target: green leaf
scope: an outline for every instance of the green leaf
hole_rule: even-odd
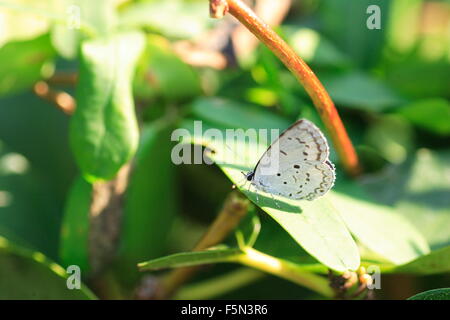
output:
[[[390,64],[386,69],[386,76],[388,85],[402,94],[411,98],[422,99],[426,99],[436,97],[446,97],[450,96],[450,86],[447,85],[450,81],[449,63],[443,59],[439,61],[432,62],[423,60],[416,57],[408,57]]]
[[[280,210],[268,207],[261,207],[267,212],[285,229],[303,248],[320,262],[337,271],[356,270],[359,266],[359,252],[345,225],[328,197],[323,197],[316,200],[312,203],[304,201],[298,204],[300,212],[286,212],[282,205]]]
[[[0,2],[0,8],[2,16],[2,30],[0,36],[0,47],[5,43],[15,40],[22,40],[31,39],[41,35],[44,33],[48,32],[49,27],[49,23],[39,15],[30,14],[32,10],[28,9],[31,7],[36,6],[41,10],[48,11],[51,7],[53,1],[39,1],[39,2],[31,0],[15,0],[3,1]]]
[[[52,43],[60,55],[68,59],[72,59],[76,57],[78,53],[81,41],[89,36],[105,36],[110,33],[114,26],[116,21],[114,1],[108,0],[99,0],[95,1],[87,0],[59,0],[54,3],[53,9],[55,13],[64,17],[64,23],[57,23],[52,27],[51,36]]]
[[[328,272],[328,268],[324,265],[320,263],[300,246],[296,242],[275,220],[268,215],[260,215],[261,225],[258,237],[253,247],[257,250],[277,258],[294,263],[299,267],[304,270],[313,272],[326,274]],[[248,235],[250,230],[253,230],[253,226],[248,224],[253,220],[251,215],[247,214],[246,219],[242,223],[240,230],[246,231],[245,235]]]
[[[184,100],[199,95],[201,91],[200,80],[198,75],[191,66],[188,65],[179,58],[172,49],[168,40],[162,37],[154,35],[147,36],[147,44],[146,51],[138,70],[135,85],[137,93],[141,96],[151,98],[155,96],[162,96],[169,101],[175,101]]]
[[[359,266],[359,253],[356,245],[338,213],[325,196],[312,202],[306,201],[295,201],[280,197],[272,196],[279,203],[280,209],[276,205],[271,196],[261,191],[257,194],[243,186],[243,176],[241,171],[247,172],[251,170],[267,147],[267,140],[271,138],[266,136],[266,141],[261,141],[259,146],[252,141],[245,145],[243,140],[230,140],[234,138],[221,133],[226,142],[226,146],[213,138],[208,140],[204,139],[205,135],[192,129],[194,125],[185,123],[191,130],[192,142],[206,145],[215,151],[209,155],[232,181],[238,186],[245,195],[278,222],[306,251],[328,267],[337,271],[354,270]],[[234,150],[229,146],[237,146]],[[278,123],[274,122],[272,129]],[[204,130],[207,127],[203,123]]]
[[[82,284],[80,290],[69,290],[66,283],[68,275],[62,267],[51,261],[39,252],[34,252],[14,245],[4,238],[0,237],[0,280],[0,299],[65,299],[69,300],[80,299],[96,299],[90,290]]]
[[[99,39],[83,43],[79,83],[77,89],[77,108],[71,120],[70,134],[72,147],[77,162],[84,176],[90,181],[113,178],[120,168],[131,159],[135,152],[138,144],[139,135],[131,89],[131,84],[135,65],[144,47],[145,39],[141,33],[125,33],[116,35],[110,38]]]
[[[366,132],[365,138],[367,145],[376,149],[378,154],[391,163],[401,163],[405,161],[408,155],[413,150],[413,130],[408,121],[396,115],[384,115],[371,125]]]
[[[120,25],[129,28],[146,28],[160,33],[167,37],[184,38],[191,38],[200,35],[212,22],[208,15],[208,11],[203,2],[187,2],[179,0],[167,0],[165,1],[150,1],[134,3],[126,7],[120,15]]]
[[[136,264],[143,260],[157,257],[166,252],[165,244],[177,209],[174,199],[176,195],[175,174],[175,167],[170,158],[172,144],[168,143],[172,130],[171,121],[164,120],[160,123],[152,123],[144,127],[141,137],[141,143],[137,154],[134,168],[131,174],[129,186],[126,193],[121,235],[120,246],[118,253],[118,262],[123,269],[121,275],[132,280],[137,276]]]
[[[408,262],[429,252],[429,248],[427,243],[423,236],[414,227],[409,221],[398,214],[390,207],[381,205],[372,200],[355,182],[349,181],[342,177],[329,195],[332,202],[344,220],[353,235],[363,244],[368,248],[382,257],[395,264],[402,264]]]
[[[402,273],[412,273],[426,275],[440,273],[450,272],[450,246],[448,246],[443,248],[433,251],[428,254],[418,258],[417,259],[406,264],[398,267],[394,269],[395,272]]]
[[[172,268],[193,266],[223,262],[233,262],[237,261],[237,257],[244,253],[239,249],[235,249],[219,247],[217,248],[212,248],[204,251],[190,252],[179,253],[137,264],[142,271],[149,270],[156,270],[166,268]]]
[[[440,98],[430,98],[416,101],[406,105],[396,111],[399,114],[418,127],[440,135],[450,135],[450,104],[447,100]]]
[[[353,72],[335,76],[330,76],[321,78],[325,87],[336,104],[343,107],[352,108],[370,111],[380,112],[404,103],[406,101],[389,87],[379,80],[371,77],[369,75],[359,72]]]
[[[246,129],[253,128],[257,129],[272,128],[281,128],[289,126],[289,122],[286,120],[269,112],[264,111],[259,107],[245,104],[231,100],[220,98],[197,98],[191,105],[191,110],[193,117],[201,119],[211,125],[215,125],[221,128],[241,128]]]
[[[51,63],[55,53],[50,43],[49,35],[46,34],[30,40],[9,42],[0,48],[0,61],[3,61],[0,65],[0,95],[9,95],[31,88],[33,84],[42,78],[50,75],[53,71],[53,67]]]
[[[92,197],[92,185],[84,180],[82,177],[78,177],[75,181],[69,193],[64,215],[61,232],[60,257],[63,266],[78,265],[86,275],[89,271],[89,227],[90,223],[89,216],[90,208]]]
[[[243,249],[232,249],[222,246],[203,251],[179,253],[139,264],[141,271],[152,270],[173,267],[184,267],[195,266],[205,264],[231,262],[238,263],[287,279],[317,292],[327,297],[331,297],[333,293],[326,278],[307,272],[297,265],[287,261],[270,256],[248,247]]]
[[[436,289],[423,292],[415,295],[407,299],[408,300],[450,300],[450,288],[443,288],[439,289]]]
[[[387,204],[411,223],[426,239],[431,249],[441,248],[450,244],[450,203],[450,181],[448,174],[450,167],[450,151],[432,151],[428,149],[419,149],[411,160],[400,166],[393,166],[388,168],[381,174],[372,177],[364,183],[364,186],[378,202]]]
[[[423,9],[423,0],[398,0],[392,3],[392,9],[388,24],[387,41],[389,47],[394,49],[397,52],[406,52],[412,49],[419,39],[419,30],[410,30],[409,32],[405,32],[411,25],[415,25],[420,22],[421,12]]]
[[[313,29],[305,28],[287,27],[283,27],[283,31],[287,31],[288,41],[299,56],[307,62],[316,65],[323,67],[329,66],[342,68],[350,65],[349,59],[330,42]]]
[[[362,67],[367,68],[375,65],[380,59],[385,42],[387,27],[386,27],[392,1],[386,0],[380,0],[376,2],[376,5],[380,7],[380,29],[369,29],[367,26],[367,20],[371,15],[366,13],[368,7],[375,3],[371,0],[351,0],[343,2],[339,0],[328,0],[320,4],[321,8],[318,12],[321,24],[321,29],[324,35],[330,40],[355,63]]]

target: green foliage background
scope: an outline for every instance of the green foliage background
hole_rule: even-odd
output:
[[[137,270],[137,263],[148,261],[147,266],[158,268],[222,262],[198,276],[178,293],[181,298],[269,298],[316,299],[324,296],[284,280],[244,269],[236,257],[241,254],[232,235],[214,252],[172,254],[189,251],[219,211],[233,184],[241,180],[240,170],[251,170],[260,155],[252,154],[236,162],[218,166],[198,165],[174,165],[170,160],[172,131],[177,128],[192,130],[193,121],[202,120],[204,128],[284,129],[299,118],[307,118],[324,128],[306,92],[267,48],[260,46],[249,56],[236,58],[235,64],[223,70],[189,65],[176,53],[175,44],[181,40],[207,40],[206,31],[219,28],[222,22],[208,18],[208,1],[49,0],[45,1],[11,0],[0,2],[0,15],[5,23],[0,30],[0,298],[61,299],[100,298],[131,298],[143,274]],[[331,146],[331,160],[337,164],[337,186],[325,197],[313,202],[284,202],[279,210],[266,196],[258,203],[254,193],[241,190],[254,204],[239,229],[247,240],[256,221],[262,226],[254,248],[283,262],[292,263],[307,275],[325,275],[329,267],[338,272],[376,264],[382,271],[382,289],[375,292],[378,298],[405,299],[425,290],[450,287],[450,63],[450,1],[402,0],[311,0],[294,2],[285,22],[275,30],[305,59],[330,93],[364,165],[364,175],[356,180],[346,177]],[[99,275],[92,272],[89,249],[89,209],[94,184],[110,180],[130,160],[134,166],[124,200],[117,251]],[[72,119],[32,92],[33,84],[63,72],[79,74],[76,87],[61,87],[76,98],[77,109]],[[85,283],[81,291],[65,291],[65,266],[80,265]],[[368,30],[366,8],[375,2],[382,9],[381,30]],[[67,8],[82,10],[80,28],[70,28]],[[416,299],[448,299],[448,288],[412,297]],[[95,279],[108,283],[109,292],[95,292]],[[194,136],[194,142],[214,147],[214,143]],[[219,161],[224,149],[210,157]],[[222,51],[231,54],[224,45]]]

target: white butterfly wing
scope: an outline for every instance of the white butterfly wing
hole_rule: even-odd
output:
[[[322,163],[313,164],[304,163],[299,169],[291,167],[284,169],[278,174],[274,176],[268,175],[264,175],[259,177],[255,177],[255,185],[260,189],[266,192],[298,200],[303,199],[312,200],[323,195],[331,189],[334,183],[335,178],[334,167],[329,161]]]
[[[325,138],[318,128],[308,120],[301,119],[295,123],[281,134],[272,144],[263,155],[255,169],[253,181],[256,187],[270,193],[294,199],[305,199],[312,200],[326,193],[333,185],[335,179],[334,166],[328,161],[329,151],[328,145]],[[276,172],[273,171],[268,173],[267,169],[275,163]]]

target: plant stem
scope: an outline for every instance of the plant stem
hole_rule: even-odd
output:
[[[334,294],[333,290],[330,287],[326,278],[310,273],[306,272],[295,264],[285,260],[279,259],[263,253],[252,248],[248,247],[243,250],[246,252],[239,256],[238,261],[239,262],[245,265],[289,280],[300,285],[308,288],[328,298],[332,298]]]
[[[74,113],[76,106],[76,102],[74,98],[69,94],[63,91],[59,91],[57,90],[51,89],[47,83],[43,81],[39,81],[34,85],[33,90],[36,95],[41,98],[54,104],[58,109],[62,110],[65,114],[70,115]]]
[[[232,192],[225,201],[222,209],[214,221],[192,251],[198,251],[206,249],[223,241],[236,227],[248,211],[248,200],[243,200],[238,192]],[[163,281],[163,286],[158,294],[158,299],[166,299],[174,294],[178,289],[182,285],[198,271],[200,267],[186,267],[173,270]]]
[[[339,115],[329,95],[317,77],[305,62],[289,47],[287,43],[283,40],[266,24],[262,20],[258,18],[252,10],[240,0],[221,0],[227,2],[227,8],[228,12],[241,22],[247,28],[277,56],[294,75],[310,96],[321,118],[328,130],[334,145],[344,168],[347,173],[354,176],[358,175],[361,171],[357,155]]]

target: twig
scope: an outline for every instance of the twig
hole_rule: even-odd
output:
[[[51,89],[47,83],[43,81],[39,81],[34,85],[33,90],[36,95],[41,98],[54,104],[58,109],[62,110],[65,114],[71,115],[74,113],[76,106],[76,102],[74,98],[69,94],[63,91],[59,91],[57,90]]]
[[[57,72],[51,77],[47,80],[48,84],[53,85],[54,85],[75,86],[78,80],[78,73],[74,72]]]
[[[281,24],[288,12],[292,4],[292,0],[279,0],[275,1],[271,0],[256,0],[254,8],[254,12],[272,28]],[[231,36],[233,45],[234,51],[238,59],[245,59],[250,56],[252,52],[256,49],[259,43],[258,39],[243,25],[239,25],[233,32]]]
[[[244,200],[238,192],[232,192],[225,201],[222,209],[207,231],[194,248],[193,251],[198,251],[206,249],[223,241],[236,227],[248,211],[248,200]],[[158,290],[157,299],[166,299],[172,296],[176,292],[178,288],[196,273],[201,267],[188,267],[186,268],[180,268],[173,271],[163,280],[162,287]]]
[[[310,68],[271,28],[255,15],[253,11],[240,0],[226,0],[228,7],[228,12],[243,24],[280,59],[295,76],[310,96],[321,118],[329,132],[334,145],[346,172],[352,175],[356,175],[360,173],[360,167],[358,157],[331,98],[319,80]]]
[[[280,277],[286,279],[317,292],[322,295],[329,298],[333,297],[334,291],[328,284],[327,279],[318,275],[304,271],[296,264],[286,260],[276,258],[249,247],[244,249],[245,253],[240,256],[239,262],[245,265]]]

